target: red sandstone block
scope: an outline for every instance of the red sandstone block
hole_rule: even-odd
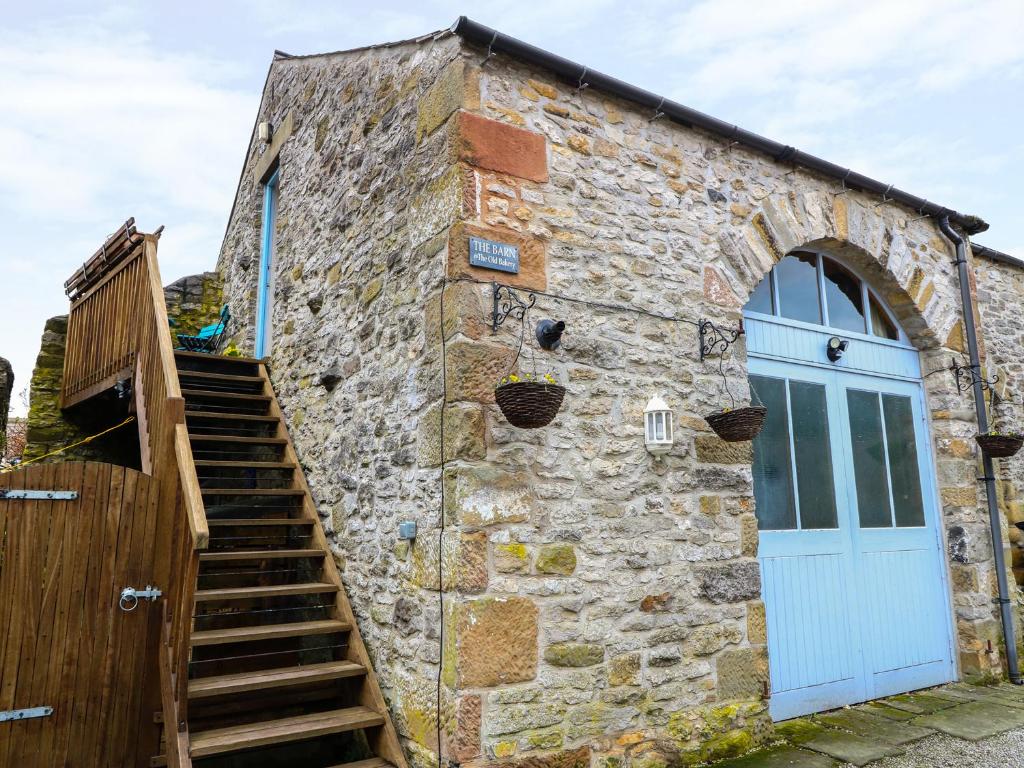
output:
[[[538,182],[546,182],[548,178],[546,140],[543,135],[467,112],[461,112],[459,116],[459,158],[475,166]]]

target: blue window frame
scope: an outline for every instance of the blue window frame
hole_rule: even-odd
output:
[[[265,184],[264,189],[261,241],[261,250],[257,292],[257,308],[255,342],[255,357],[261,358],[268,354],[270,345],[270,327],[272,308],[272,268],[279,171],[275,170]]]

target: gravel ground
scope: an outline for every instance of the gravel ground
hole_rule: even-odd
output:
[[[869,768],[1024,768],[1024,729],[1015,729],[974,743],[944,735],[935,735],[905,746],[906,754],[888,758],[870,764]],[[842,768],[856,768],[851,764],[844,764]]]

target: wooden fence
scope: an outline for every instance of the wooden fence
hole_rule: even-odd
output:
[[[125,586],[166,585],[177,567],[171,545],[176,503],[155,479],[131,469],[99,463],[69,462],[39,465],[0,475],[0,489],[77,491],[77,500],[0,500],[0,712],[52,706],[49,716],[0,723],[0,768],[26,768],[33,766],[127,767],[148,765],[151,757],[159,753],[160,727],[154,716],[161,711],[160,674],[155,664],[160,644],[162,605],[143,601],[130,613],[118,608],[120,593]]]
[[[112,387],[118,381],[132,378],[136,352],[140,349],[140,319],[149,303],[148,297],[150,272],[145,256],[145,237],[127,223],[101,248],[102,262],[95,256],[66,283],[66,289],[72,297],[66,344],[62,393],[62,408],[70,407]]]

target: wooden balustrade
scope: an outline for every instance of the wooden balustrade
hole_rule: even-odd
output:
[[[193,610],[200,551],[208,546],[209,530],[185,424],[184,401],[181,394],[157,258],[157,235],[140,235],[126,224],[114,246],[108,239],[100,273],[94,264],[91,280],[79,270],[70,282],[74,290],[69,321],[61,405],[68,408],[112,387],[117,381],[131,379],[138,424],[143,470],[154,477],[164,490],[160,498],[175,501],[160,513],[174,516],[164,528],[173,533],[169,541],[161,542],[171,563],[172,583],[167,586],[160,662],[169,764],[177,766],[190,766],[189,756],[177,751],[187,740],[178,737],[186,729],[188,669]]]

